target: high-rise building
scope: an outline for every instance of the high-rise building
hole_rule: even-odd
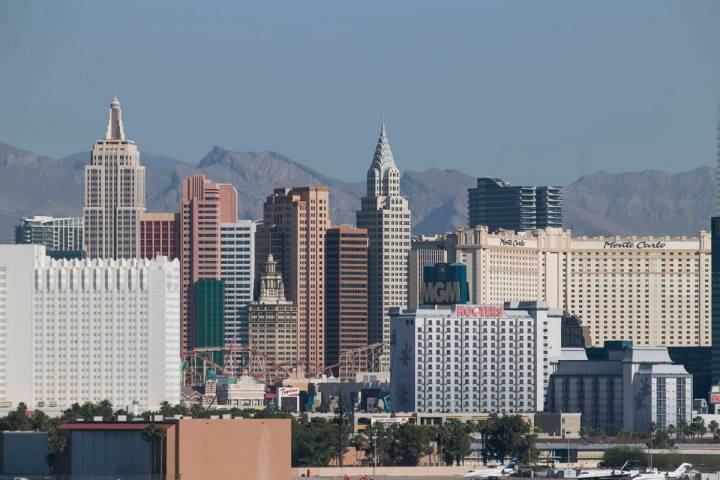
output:
[[[309,372],[316,373],[324,369],[325,351],[324,347],[325,335],[325,233],[330,224],[329,209],[329,191],[327,187],[311,187],[297,188],[279,188],[265,201],[263,222],[265,227],[276,225],[283,236],[283,262],[281,266],[284,283],[288,291],[288,299],[296,305],[298,310],[298,363],[304,365]]]
[[[256,223],[255,240],[255,247],[254,274],[255,276],[254,285],[256,296],[260,286],[260,278],[264,271],[266,262],[269,255],[273,256],[274,260],[280,267],[282,273],[284,242],[284,235],[279,225],[266,225],[262,219]]]
[[[538,299],[579,317],[589,332],[592,346],[602,346],[606,340],[630,340],[637,346],[706,346],[711,344],[711,277],[711,238],[706,231],[695,237],[615,237],[573,237],[570,231],[553,228],[523,232],[503,231],[491,234],[486,226],[473,229],[459,229],[453,241],[457,243],[448,250],[449,261],[467,264],[471,303],[494,304],[509,300],[527,300]]]
[[[297,363],[298,353],[298,333],[297,310],[294,304],[286,299],[282,276],[277,270],[277,264],[270,254],[262,270],[258,300],[251,302],[248,306],[249,345],[260,352],[264,358],[267,366],[280,365],[287,367],[293,366]]]
[[[53,252],[71,254],[81,257],[83,253],[84,230],[82,217],[59,218],[47,216],[35,216],[24,219],[22,223],[15,227],[15,244],[29,244],[44,245],[48,253]]]
[[[201,280],[221,280],[221,223],[233,223],[237,221],[237,192],[231,184],[219,184],[211,182],[203,175],[193,175],[183,181],[181,201],[181,247],[180,252],[182,283],[182,301],[181,305],[182,323],[182,349],[189,352],[195,344],[194,338],[196,315],[194,304],[195,295],[193,291],[197,282]]]
[[[477,179],[477,187],[468,189],[469,224],[471,228],[479,225],[486,226],[492,232],[502,229],[521,231],[551,227],[562,227],[562,211],[561,188],[546,186],[539,187],[525,186],[512,186],[500,179],[485,177]]]
[[[418,238],[413,238],[411,242],[411,250],[409,256],[409,287],[408,308],[415,309],[419,306],[420,287],[423,283],[423,277],[424,267],[447,262],[447,240],[445,235],[436,235],[432,236],[421,236]]]
[[[45,247],[30,245],[0,245],[0,352],[0,409],[14,409],[22,401],[32,410],[37,409],[56,414],[76,402],[110,400],[115,408],[146,410],[158,408],[163,401],[179,403],[181,383],[179,289],[179,263],[163,257],[152,259],[93,259],[53,260],[45,255]]]
[[[221,278],[224,284],[224,303],[225,345],[237,347],[248,347],[248,323],[246,306],[253,300],[254,282],[254,248],[255,222],[248,220],[240,220],[233,223],[221,223]],[[246,356],[237,351],[234,355],[233,365],[240,366],[243,362]],[[239,370],[232,373],[239,375]]]
[[[325,362],[327,366],[339,364],[343,352],[360,348],[367,345],[368,330],[367,326],[368,286],[367,266],[368,244],[367,230],[347,226],[333,226],[327,230],[325,250],[326,258],[326,323]],[[367,362],[361,355],[359,360],[351,364],[343,362],[343,368],[337,368],[333,371],[343,380],[355,379],[356,372],[367,371]]]
[[[542,411],[552,358],[560,356],[560,325],[562,312],[548,307],[544,302],[508,302],[503,305],[454,305],[412,310],[395,310],[392,316],[391,379],[390,384],[394,410],[401,412],[486,412],[490,413],[511,412],[526,413]]]
[[[138,258],[140,254],[140,215],[145,209],[145,169],[140,164],[140,152],[133,141],[126,139],[119,100],[115,97],[110,106],[110,112],[105,138],[96,142],[91,153],[91,163],[85,167],[84,244],[86,253],[89,258]]]
[[[711,319],[712,327],[712,355],[711,382],[714,384],[720,384],[720,106],[718,104],[716,114],[716,203],[715,216],[711,218],[711,264],[712,280],[711,295],[712,315]]]
[[[361,202],[361,208],[357,213],[357,227],[367,229],[369,240],[368,263],[368,342],[372,344],[381,342],[385,345],[386,353],[382,362],[382,368],[386,370],[389,366],[390,327],[389,309],[399,307],[406,307],[408,303],[408,258],[410,250],[411,224],[411,215],[407,199],[400,195],[400,174],[393,157],[384,123],[383,124],[371,164],[367,174],[367,191]]]
[[[153,213],[143,212],[140,217],[140,258],[147,258],[151,259],[157,256],[165,256],[171,259],[179,258],[179,245],[180,213]]]
[[[720,384],[720,216],[711,217],[711,287],[710,291],[711,317],[711,337],[710,341],[703,344],[710,344],[712,348],[712,357],[711,382],[714,384]]]
[[[225,332],[224,309],[225,304],[224,285],[223,280],[207,279],[201,279],[193,284],[192,291],[193,318],[191,335],[193,348],[216,348],[225,346]],[[218,365],[224,365],[224,356],[222,351],[215,351],[210,356]]]
[[[582,426],[586,431],[597,427],[610,434],[615,434],[621,429],[630,432],[646,431],[653,421],[661,431],[672,425],[676,426],[692,422],[693,376],[681,365],[673,363],[665,347],[634,347],[628,342],[619,342],[605,347],[601,358],[589,359],[584,348],[566,350],[558,363],[557,370],[551,375],[548,387],[546,410],[550,412],[582,413]]]

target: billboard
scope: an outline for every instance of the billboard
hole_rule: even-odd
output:
[[[279,390],[279,396],[284,397],[299,397],[300,393],[300,389],[295,387],[281,387]]]
[[[451,264],[447,263],[439,263],[423,267],[423,282],[420,288],[420,303],[426,305],[444,305],[463,304],[468,302],[469,294],[466,267],[464,264],[455,263]]]
[[[460,318],[466,317],[475,318],[501,318],[504,313],[503,307],[495,305],[457,305],[455,308],[455,315]]]

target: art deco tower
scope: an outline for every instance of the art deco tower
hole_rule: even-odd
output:
[[[386,346],[383,367],[389,367],[390,326],[389,321],[389,310],[394,307],[406,307],[408,303],[408,257],[410,249],[411,225],[411,215],[407,199],[400,195],[400,174],[393,157],[384,123],[383,123],[371,165],[367,175],[367,192],[361,201],[361,210],[357,212],[357,226],[368,230],[369,245],[368,258],[368,340],[369,344],[383,342]]]
[[[85,166],[84,245],[87,256],[91,258],[140,258],[140,215],[145,209],[145,168],[139,164],[140,153],[134,142],[126,139],[122,119],[122,114],[119,100],[115,97],[110,105],[109,119],[105,138],[96,142],[92,151],[90,164]]]

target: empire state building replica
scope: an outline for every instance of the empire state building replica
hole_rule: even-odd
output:
[[[145,211],[145,168],[139,164],[140,153],[134,142],[126,138],[122,118],[122,113],[119,100],[115,97],[110,105],[109,118],[105,138],[97,141],[93,147],[90,164],[85,166],[84,243],[86,253],[89,258],[111,258],[115,259],[140,257],[140,214]]]

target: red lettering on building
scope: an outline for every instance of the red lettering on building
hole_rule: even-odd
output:
[[[487,305],[456,305],[456,316],[461,317],[488,318],[501,318],[504,314],[503,307]]]

